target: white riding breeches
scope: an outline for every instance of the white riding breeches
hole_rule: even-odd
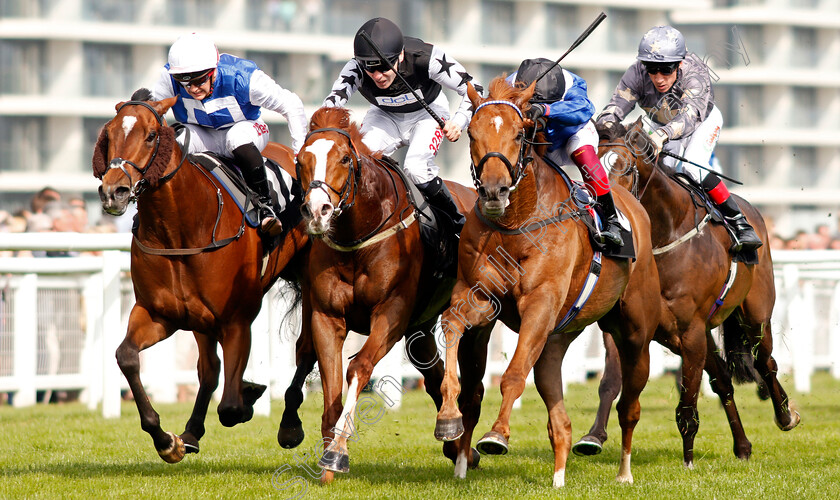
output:
[[[407,113],[397,113],[385,111],[372,105],[363,119],[361,129],[364,144],[373,151],[381,151],[388,156],[401,147],[408,146],[403,168],[411,181],[417,185],[429,182],[439,175],[439,169],[434,160],[441,144],[446,138],[437,123],[425,109]],[[442,91],[429,106],[445,122],[449,116],[449,104],[445,95]]]
[[[184,124],[191,131],[190,138],[189,153],[195,153],[209,151],[231,159],[235,148],[252,142],[261,152],[267,146],[269,139],[269,128],[262,119],[251,121],[244,121],[238,122],[228,128],[219,130],[194,124]]]
[[[666,142],[663,149],[669,152],[680,155],[693,162],[710,168],[710,158],[719,139],[723,121],[721,112],[715,105],[708,117],[695,129],[693,133],[675,140]],[[700,184],[709,171],[667,156],[663,158],[663,163],[679,172],[688,174]],[[654,124],[655,129],[659,128],[658,124]]]
[[[593,122],[589,119],[583,127],[568,138],[564,146],[558,148],[552,151],[547,152],[545,156],[561,167],[574,164],[571,158],[572,153],[583,146],[590,145],[597,151],[599,139],[597,131]]]

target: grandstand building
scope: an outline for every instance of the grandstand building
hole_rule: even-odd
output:
[[[94,205],[98,183],[90,173],[90,157],[100,126],[113,116],[115,103],[127,99],[136,88],[151,85],[166,57],[169,45],[184,32],[201,31],[214,39],[220,50],[254,60],[283,86],[301,95],[309,113],[317,109],[346,60],[352,56],[352,35],[370,17],[385,16],[397,22],[405,33],[442,46],[482,82],[515,69],[523,58],[534,57],[558,58],[602,10],[608,19],[562,64],[586,79],[597,110],[604,107],[624,70],[633,62],[641,34],[654,25],[670,23],[685,33],[689,50],[703,57],[714,71],[716,101],[725,119],[717,155],[724,173],[744,181],[736,190],[760,207],[785,234],[820,222],[831,223],[840,203],[840,0],[698,0],[689,5],[651,0],[298,0],[0,0],[0,209],[19,209],[33,193],[45,185],[82,193]],[[439,159],[445,177],[470,183],[466,138],[442,148]],[[275,141],[288,142],[288,132],[279,115],[264,111]],[[360,119],[368,104],[358,94],[351,101],[356,119]]]

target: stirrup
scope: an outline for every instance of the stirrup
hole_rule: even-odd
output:
[[[622,238],[620,225],[616,217],[614,216],[603,221],[600,231],[601,244],[610,244],[618,248],[622,247],[624,243]]]
[[[279,220],[270,204],[270,201],[265,201],[261,199],[258,209],[259,221],[259,229],[262,234],[272,237],[276,236],[282,233],[282,224]]]

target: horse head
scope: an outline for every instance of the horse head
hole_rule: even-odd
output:
[[[92,160],[93,174],[103,182],[98,188],[103,210],[112,215],[122,215],[129,205],[146,186],[155,186],[162,178],[175,148],[174,130],[166,125],[163,116],[175,102],[177,97],[160,101],[125,101],[116,105],[117,116],[103,126],[95,146]]]
[[[503,77],[497,77],[490,84],[488,98],[482,98],[471,84],[468,85],[468,95],[475,111],[468,129],[470,141],[471,169],[478,192],[481,210],[488,217],[502,217],[509,202],[509,197],[524,175],[525,169],[531,158],[525,157],[529,142],[526,138],[526,129],[534,127],[534,122],[526,117],[522,111],[531,105],[527,104],[533,95],[535,83],[525,88],[511,86]]]
[[[639,188],[640,179],[644,185],[653,171],[654,160],[652,158],[653,146],[651,140],[644,130],[641,119],[640,117],[627,128],[622,123],[617,123],[610,127],[598,127],[599,141],[599,153],[602,163],[609,173],[611,184],[620,185],[632,193],[638,198],[640,197]]]
[[[310,131],[297,157],[297,176],[305,190],[301,211],[308,233],[313,236],[323,236],[330,231],[332,220],[354,204],[361,173],[362,155],[369,156],[371,153],[361,140],[361,134],[356,124],[350,121],[350,114],[347,109],[323,107],[316,111],[311,118],[309,127]]]

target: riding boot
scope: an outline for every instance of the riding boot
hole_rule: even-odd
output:
[[[466,221],[465,217],[461,214],[450,193],[446,185],[439,177],[435,177],[432,181],[417,185],[418,189],[422,192],[431,205],[440,209],[447,215],[452,222],[455,233],[459,235]]]
[[[600,235],[602,243],[608,243],[617,248],[623,247],[623,240],[621,236],[621,226],[619,221],[611,192],[609,192],[600,195],[597,200],[600,211],[603,217]]]
[[[727,222],[733,228],[735,241],[729,250],[735,254],[743,250],[754,250],[760,247],[763,243],[757,235],[726,187],[717,175],[710,173],[702,180],[702,186],[713,202],[719,208]]]
[[[255,191],[258,197],[257,205],[258,217],[260,221],[260,233],[269,236],[278,236],[282,231],[282,225],[274,212],[270,195],[268,182],[261,153],[254,144],[250,143],[238,147],[233,150],[234,159],[239,167],[248,186]]]

